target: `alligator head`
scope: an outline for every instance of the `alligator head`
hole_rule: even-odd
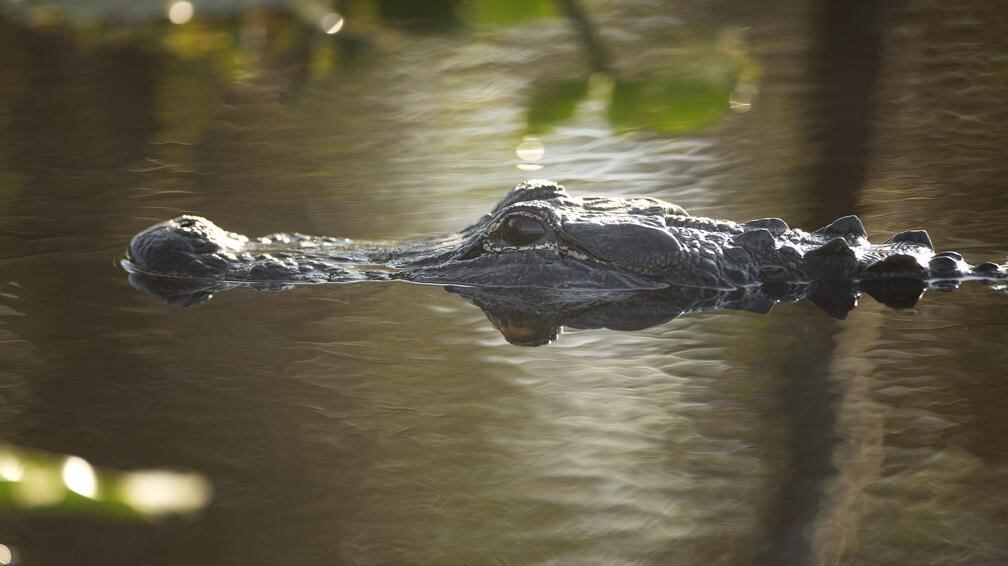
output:
[[[689,258],[688,250],[666,226],[665,217],[686,214],[680,207],[651,198],[616,199],[600,197],[571,198],[560,185],[543,181],[529,181],[518,186],[487,215],[459,233],[412,242],[390,244],[288,234],[251,238],[223,230],[203,217],[184,216],[152,226],[134,237],[129,247],[126,267],[133,272],[177,278],[251,284],[270,287],[301,283],[399,279],[423,283],[504,287],[537,287],[571,289],[651,289],[669,286],[665,273]]]

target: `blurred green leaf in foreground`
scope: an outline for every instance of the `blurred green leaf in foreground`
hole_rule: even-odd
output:
[[[7,444],[0,444],[0,513],[23,512],[85,515],[102,518],[135,519],[155,519],[172,515],[189,515],[200,511],[210,502],[212,494],[210,483],[198,473],[158,470],[118,471],[94,467],[83,458],[24,449]]]

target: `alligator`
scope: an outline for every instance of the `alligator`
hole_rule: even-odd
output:
[[[859,218],[848,215],[812,232],[791,228],[778,217],[739,222],[692,216],[680,206],[652,198],[571,197],[561,185],[540,179],[522,182],[480,220],[457,233],[400,243],[368,242],[283,232],[254,238],[224,230],[203,217],[186,215],[147,228],[131,240],[123,264],[133,284],[179,307],[207,301],[214,292],[236,287],[276,290],[300,284],[398,280],[447,286],[488,310],[486,305],[515,304],[515,295],[547,312],[555,305],[567,314],[579,310],[570,303],[597,305],[613,293],[648,293],[666,296],[657,312],[678,316],[684,312],[722,308],[762,311],[775,301],[808,298],[834,316],[844,317],[862,290],[895,308],[911,306],[926,288],[950,289],[967,280],[978,280],[1002,290],[1008,286],[1008,266],[992,262],[970,265],[957,252],[937,252],[924,230],[903,230],[879,245],[871,243]]]
[[[652,198],[570,197],[560,184],[535,179],[517,185],[490,213],[458,233],[399,244],[357,242],[346,239],[283,233],[253,238],[223,230],[205,218],[186,215],[150,227],[132,238],[125,266],[131,271],[168,277],[277,286],[289,284],[370,280],[399,280],[446,285],[567,289],[636,290],[676,286],[728,289],[776,283],[804,284],[825,280],[859,281],[885,279],[909,279],[938,284],[974,279],[993,282],[1008,279],[1007,267],[991,262],[969,266],[957,252],[936,253],[928,234],[922,230],[903,231],[880,244],[871,244],[860,219],[849,215],[811,233],[791,228],[780,218],[763,218],[742,223],[692,216],[679,206]]]

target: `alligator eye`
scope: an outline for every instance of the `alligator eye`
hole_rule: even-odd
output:
[[[526,216],[516,215],[508,218],[503,222],[498,230],[496,235],[499,239],[508,244],[514,246],[525,246],[533,244],[540,240],[547,232],[546,226],[542,222]]]

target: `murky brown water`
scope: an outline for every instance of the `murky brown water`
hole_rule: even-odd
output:
[[[578,194],[649,195],[673,201],[698,214],[737,219],[777,216],[811,228],[844,214],[859,213],[874,240],[901,229],[926,226],[936,244],[978,261],[1008,256],[1008,19],[994,2],[807,3],[586,2],[613,71],[588,81],[587,51],[563,16],[421,33],[365,2],[342,2],[347,27],[330,38],[283,8],[228,11],[178,26],[143,19],[101,24],[0,4],[0,440],[28,448],[76,455],[104,467],[187,469],[202,473],[215,488],[210,506],[196,516],[146,523],[0,506],[0,541],[24,564],[754,564],[991,565],[1008,563],[1008,348],[1008,296],[977,286],[927,295],[915,309],[894,311],[867,299],[845,320],[833,320],[808,302],[778,305],[768,316],[731,311],[692,315],[640,331],[573,330],[540,349],[510,346],[475,306],[436,287],[399,285],[313,286],[275,294],[236,289],[194,309],[173,309],[131,288],[116,263],[131,235],[154,222],[192,211],[248,235],[287,230],[362,238],[403,238],[458,229],[485,212],[514,184],[529,175],[556,179]],[[686,132],[617,116],[608,102],[613,83],[673,76],[691,59],[715,74],[741,69],[733,79],[756,90],[732,92],[735,109]],[[587,88],[574,113],[535,129],[535,97],[565,80]],[[545,150],[537,171],[522,170],[514,149],[532,129]]]

